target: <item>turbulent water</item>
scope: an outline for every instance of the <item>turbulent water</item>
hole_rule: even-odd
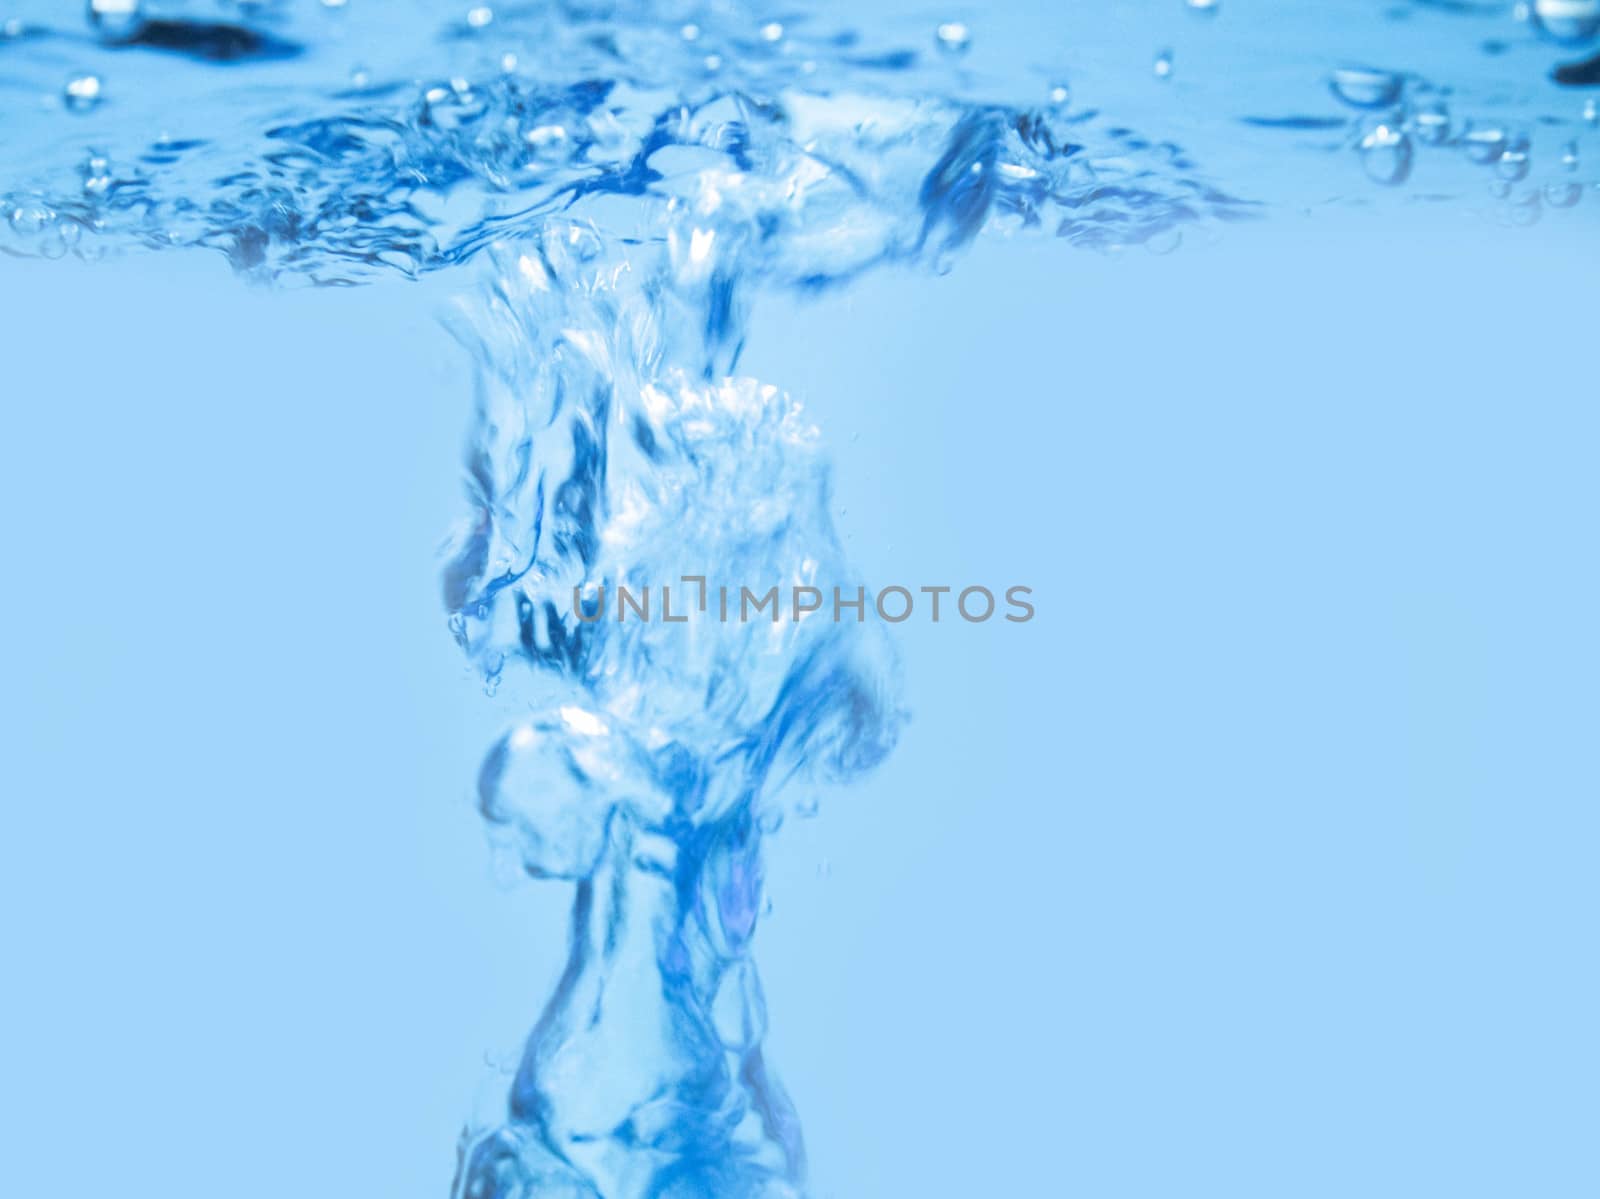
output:
[[[1103,18],[1078,41],[985,61],[983,21],[866,19],[859,32],[787,5],[578,0],[498,6],[349,1],[208,4],[97,0],[83,11],[46,3],[0,5],[0,250],[44,256],[203,246],[255,280],[339,284],[458,268],[464,297],[450,321],[475,367],[475,414],[466,466],[471,501],[443,572],[449,628],[490,688],[507,688],[525,714],[488,752],[478,781],[482,814],[534,876],[574,883],[570,962],[531,1037],[501,1125],[467,1131],[454,1187],[462,1199],[538,1196],[794,1196],[806,1190],[800,1125],[763,1054],[764,1003],[750,948],[762,902],[762,846],[794,778],[849,780],[888,754],[900,723],[892,651],[875,620],[714,621],[706,596],[722,584],[832,587],[853,579],[830,521],[828,473],[817,430],[779,389],[737,374],[750,306],[771,290],[823,293],[886,263],[940,269],[985,230],[1102,249],[1173,249],[1185,231],[1317,205],[1440,202],[1509,222],[1590,218],[1600,2],[1329,4],[1278,30],[1248,0],[1169,0],[1132,27]],[[687,621],[586,619],[573,591],[596,598],[675,583]]]

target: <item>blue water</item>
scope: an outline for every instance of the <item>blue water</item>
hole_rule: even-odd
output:
[[[1045,16],[818,14],[711,5],[380,6],[349,4],[101,5],[86,16],[14,5],[1,49],[7,252],[49,258],[205,247],[261,283],[343,285],[448,270],[459,299],[449,323],[475,379],[465,514],[444,555],[447,628],[511,721],[487,750],[476,788],[490,830],[530,875],[574,883],[568,964],[520,1058],[502,1117],[464,1132],[455,1193],[466,1196],[797,1196],[808,1186],[800,1123],[765,1052],[766,1010],[750,948],[765,900],[763,844],[821,782],[850,781],[887,757],[905,720],[893,639],[880,622],[669,623],[583,622],[570,604],[573,587],[657,586],[696,571],[732,582],[849,585],[859,580],[834,524],[833,481],[810,417],[782,391],[743,375],[745,347],[763,304],[835,297],[889,265],[940,276],[979,237],[1014,237],[1049,253],[1176,251],[1233,223],[1299,220],[1322,209],[1440,210],[1440,222],[1593,224],[1595,127],[1585,56],[1597,51],[1589,6],[1326,5],[1289,20],[1243,3]]]

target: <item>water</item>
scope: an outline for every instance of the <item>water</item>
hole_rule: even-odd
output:
[[[808,1175],[799,1122],[764,1052],[765,1002],[750,947],[763,906],[763,834],[814,810],[813,784],[850,781],[886,758],[903,721],[892,645],[878,622],[584,622],[572,609],[573,588],[662,587],[698,570],[717,583],[833,587],[857,579],[833,524],[828,463],[802,409],[774,387],[739,375],[752,313],[766,294],[826,296],[890,265],[941,273],[980,235],[1010,235],[1104,251],[1178,249],[1182,237],[1315,204],[1381,204],[1426,195],[1519,226],[1550,211],[1592,221],[1583,111],[1552,69],[1579,60],[1594,33],[1581,4],[1537,5],[1524,28],[1498,10],[1362,6],[1336,39],[1315,15],[1264,50],[1212,75],[1226,40],[1262,36],[1246,3],[1169,5],[1176,26],[1137,51],[1116,81],[1068,79],[1061,63],[985,62],[982,22],[926,21],[914,37],[772,11],[693,4],[506,7],[348,4],[163,5],[98,2],[74,16],[23,6],[6,30],[5,250],[48,257],[180,247],[216,252],[252,281],[331,286],[455,271],[463,298],[450,322],[475,372],[468,509],[448,551],[443,590],[449,628],[486,687],[522,712],[488,750],[477,783],[483,817],[530,875],[574,884],[569,965],[522,1055],[502,1120],[463,1137],[457,1196],[799,1195]]]

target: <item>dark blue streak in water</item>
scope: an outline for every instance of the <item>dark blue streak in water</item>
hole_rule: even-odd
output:
[[[800,1196],[807,1174],[798,1121],[762,1050],[766,1011],[750,949],[762,904],[762,837],[781,817],[786,783],[855,778],[891,751],[901,721],[891,652],[871,623],[584,623],[571,610],[573,587],[658,586],[692,573],[718,583],[853,584],[830,518],[827,464],[802,411],[778,390],[735,374],[751,307],[763,290],[825,291],[887,264],[939,265],[982,233],[1027,233],[1108,250],[1266,211],[1231,192],[1291,203],[1283,178],[1230,188],[1195,167],[1196,148],[1148,137],[1033,80],[1021,105],[975,94],[958,67],[925,53],[819,29],[782,9],[699,3],[530,4],[464,20],[467,7],[354,1],[345,9],[270,2],[203,15],[162,3],[93,31],[52,5],[21,13],[2,33],[0,251],[51,256],[134,247],[207,247],[253,279],[333,285],[482,264],[452,324],[475,365],[475,418],[466,461],[468,512],[451,544],[442,584],[451,631],[489,686],[517,697],[520,716],[487,753],[477,784],[483,818],[531,875],[574,884],[569,964],[530,1037],[501,1121],[462,1137],[457,1199]],[[1444,183],[1499,170],[1536,116],[1569,138],[1577,120],[1519,98],[1474,131],[1443,103],[1473,90],[1358,72],[1337,106],[1320,67],[1293,93],[1263,91],[1239,75],[1240,110],[1215,115],[1211,149],[1224,154],[1240,136],[1343,130],[1339,150],[1360,149],[1366,173],[1317,149],[1284,150],[1319,189],[1331,173],[1365,195],[1410,173],[1413,140],[1455,164]],[[1455,19],[1480,34],[1484,8],[1459,4]],[[351,46],[382,61],[353,70]]]

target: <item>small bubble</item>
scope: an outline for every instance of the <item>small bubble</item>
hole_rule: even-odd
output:
[[[1183,236],[1182,231],[1176,228],[1168,228],[1152,234],[1144,240],[1143,245],[1147,251],[1158,256],[1165,256],[1175,252],[1182,244]]]
[[[491,7],[485,6],[476,6],[468,11],[466,15],[466,22],[471,29],[484,29],[494,21],[494,13]]]
[[[143,21],[140,0],[89,0],[88,17],[91,24],[103,39],[114,41],[125,39],[137,31]]]
[[[1171,77],[1174,67],[1174,59],[1173,52],[1169,49],[1162,49],[1156,56],[1153,63],[1153,71],[1157,79],[1165,80]]]
[[[698,41],[701,35],[701,29],[697,24],[691,23],[685,23],[680,30],[680,36],[684,42],[693,42]]]
[[[1541,194],[1537,190],[1529,192],[1509,203],[1506,208],[1505,216],[1508,223],[1515,227],[1528,227],[1538,222],[1542,213]]]
[[[1577,170],[1580,162],[1578,144],[1576,140],[1569,140],[1562,148],[1561,164],[1565,170],[1572,172]]]
[[[503,73],[508,74],[512,74],[516,72],[519,65],[519,57],[514,53],[508,52],[502,55],[500,62],[500,66]]]
[[[83,162],[80,171],[84,191],[91,194],[101,194],[111,186],[110,162],[104,154],[92,153]]]
[[[1063,82],[1051,86],[1048,95],[1051,105],[1058,110],[1064,110],[1069,106],[1071,98],[1071,90],[1069,85]]]
[[[1335,70],[1330,79],[1330,89],[1337,98],[1353,107],[1364,108],[1379,108],[1391,105],[1399,98],[1403,87],[1403,79],[1398,73],[1365,67],[1343,67]]]
[[[1386,124],[1379,124],[1362,139],[1360,147],[1363,168],[1368,178],[1383,185],[1394,186],[1403,183],[1410,175],[1413,158],[1412,142],[1407,134]]]
[[[35,204],[15,206],[9,215],[9,224],[15,232],[25,235],[37,234],[48,226],[55,218],[55,212],[46,206]]]
[[[1506,199],[1512,194],[1513,188],[1511,183],[1502,179],[1495,179],[1490,182],[1488,189],[1491,196],[1498,199]]]
[[[711,54],[704,57],[703,63],[705,70],[709,73],[717,73],[723,67],[723,59],[721,55],[717,54]]]
[[[1450,138],[1450,115],[1444,104],[1437,102],[1432,102],[1418,109],[1411,117],[1411,128],[1417,140],[1425,145],[1436,146],[1445,144]]]
[[[1479,126],[1468,129],[1461,140],[1469,160],[1480,165],[1486,165],[1496,162],[1506,150],[1507,134],[1497,126]]]
[[[1496,169],[1501,178],[1516,182],[1526,178],[1530,169],[1530,163],[1528,142],[1526,138],[1518,138],[1507,145],[1497,162]]]
[[[369,70],[363,65],[352,66],[349,77],[351,84],[358,89],[367,87],[371,78]]]
[[[321,0],[322,7],[332,10],[342,9],[347,6],[349,0]]]
[[[1567,209],[1575,206],[1582,197],[1583,185],[1573,180],[1547,184],[1544,195],[1546,202],[1553,208]]]
[[[936,42],[940,51],[950,55],[960,55],[966,53],[970,48],[972,37],[969,27],[962,22],[947,22],[939,25],[936,30]]]
[[[1600,31],[1600,0],[1532,0],[1532,16],[1534,24],[1549,40],[1568,44],[1587,41]]]
[[[1591,97],[1585,103],[1582,113],[1584,121],[1591,125],[1600,124],[1600,106],[1595,99]]]
[[[782,40],[785,31],[783,25],[778,22],[771,22],[761,27],[760,34],[762,40],[770,44],[776,43]]]
[[[80,113],[90,111],[102,101],[102,80],[92,73],[72,77],[65,86],[63,95],[65,103],[69,110]]]
[[[1194,15],[1208,18],[1216,16],[1220,8],[1220,0],[1185,0],[1187,9]]]
[[[815,795],[806,795],[796,801],[794,808],[796,815],[804,819],[814,818],[819,812],[819,801]]]

